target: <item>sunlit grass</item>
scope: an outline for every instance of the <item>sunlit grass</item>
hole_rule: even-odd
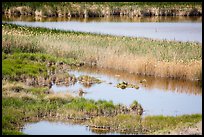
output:
[[[189,126],[193,126],[193,125],[203,119],[201,114],[184,115],[180,116],[173,117],[175,116],[147,116],[143,118],[137,115],[123,114],[121,114],[113,117],[98,117],[91,119],[89,125],[93,128],[101,128],[110,127],[110,130],[120,132],[135,134],[152,134],[156,132],[164,131],[167,132],[178,127]]]
[[[5,134],[18,134],[19,129],[27,122],[36,121],[40,119],[46,118],[51,119],[58,119],[67,120],[72,119],[77,120],[82,119],[87,120],[93,117],[102,116],[113,116],[121,113],[120,110],[123,109],[128,108],[128,106],[123,106],[121,109],[120,105],[115,104],[111,101],[107,101],[103,100],[96,101],[79,97],[74,97],[68,93],[53,93],[47,94],[43,91],[46,91],[46,88],[38,87],[26,86],[24,83],[7,81],[3,80],[2,95],[2,122],[3,126],[2,129],[5,130]],[[118,113],[114,112],[118,111]]]
[[[185,125],[185,124],[189,126],[191,125],[192,127],[193,123],[195,123],[199,122],[202,118],[202,115],[200,114],[194,114],[190,115],[184,115],[175,117],[171,116],[146,116],[142,122],[143,127],[150,133],[152,133],[161,130],[169,130],[174,129],[179,126],[181,127]]]
[[[13,80],[17,80],[16,81],[21,79],[30,77],[35,78],[40,77],[38,76],[44,77],[48,76],[48,69],[55,69],[55,67],[48,68],[46,65],[51,62],[57,64],[55,63],[63,62],[64,64],[71,65],[75,65],[80,62],[73,58],[65,58],[53,56],[48,54],[38,53],[30,53],[16,52],[15,50],[11,52],[13,53],[8,53],[2,52],[2,73],[3,79]]]
[[[34,52],[42,52],[57,56],[58,57],[68,58],[72,58],[80,60],[89,65],[95,65],[99,67],[106,68],[121,70],[142,75],[148,75],[152,76],[173,78],[191,80],[201,80],[202,69],[202,46],[200,43],[188,42],[181,42],[161,40],[155,40],[143,38],[135,38],[104,35],[76,32],[55,30],[51,30],[43,28],[39,28],[25,27],[14,25],[3,24],[3,33],[2,50],[5,52],[15,52],[17,48],[19,50],[20,48],[22,52],[31,52],[34,48],[36,51]],[[23,50],[22,46],[23,47],[33,48],[30,50]]]

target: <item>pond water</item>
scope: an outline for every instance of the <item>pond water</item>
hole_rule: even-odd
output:
[[[170,80],[158,78],[148,77],[144,77],[124,72],[107,70],[103,69],[93,68],[84,67],[79,70],[72,70],[67,73],[72,74],[78,77],[84,75],[92,76],[99,79],[103,81],[101,84],[95,84],[89,87],[86,87],[82,84],[78,82],[76,84],[69,86],[65,86],[53,85],[51,89],[55,92],[64,92],[64,93],[68,92],[78,97],[78,92],[81,87],[85,93],[82,95],[84,98],[98,100],[112,100],[116,104],[120,103],[128,106],[136,99],[142,106],[144,110],[143,116],[150,115],[168,115],[173,116],[187,114],[202,113],[202,88],[195,82],[174,80]],[[130,88],[122,89],[116,87],[117,83],[124,81],[129,83],[139,85],[139,89]],[[148,82],[142,83],[139,81],[144,79]]]
[[[75,124],[60,122],[42,121],[34,123],[29,123],[25,125],[23,129],[21,131],[26,134],[31,135],[95,135],[99,134],[110,135],[119,135],[119,133],[111,132],[105,131],[107,132],[95,132],[88,127],[87,127],[84,125]]]
[[[60,92],[66,93],[70,93],[76,96],[79,96],[77,91],[81,88],[87,92],[82,97],[96,100],[101,99],[107,100],[111,100],[115,103],[119,103],[127,105],[131,104],[133,100],[137,100],[141,104],[144,109],[143,116],[152,115],[168,115],[173,116],[185,114],[191,114],[198,113],[202,114],[202,89],[197,82],[164,79],[162,78],[157,78],[140,76],[132,74],[125,72],[117,71],[113,71],[109,69],[102,69],[86,67],[82,67],[74,70],[68,71],[69,74],[72,74],[78,77],[82,75],[86,75],[95,77],[103,81],[101,84],[95,84],[89,87],[86,87],[79,83],[69,86],[61,86],[53,85],[52,90],[57,93]],[[103,131],[95,130],[91,129],[85,125],[79,124],[67,123],[60,121],[55,122],[42,120],[38,122],[32,123],[28,123],[23,127],[22,132],[26,134],[33,135],[121,135],[121,133],[112,132],[108,131]],[[129,83],[136,84],[140,87],[138,90],[129,88],[123,90],[115,87],[117,83],[122,81],[126,81]],[[145,83],[140,83],[138,82],[143,79],[147,79]]]
[[[119,36],[140,37],[144,37],[156,39],[161,39],[181,41],[193,41],[202,43],[202,20],[199,19],[195,21],[196,20],[191,18],[183,19],[176,18],[171,17],[151,19],[152,18],[141,18],[129,20],[128,19],[120,20],[116,18],[104,20],[103,19],[94,21],[95,20],[89,21],[82,21],[79,19],[71,19],[59,20],[55,19],[51,20],[40,20],[34,19],[29,20],[29,21],[24,18],[19,19],[9,18],[10,19],[3,17],[4,21],[15,24],[36,27],[43,27],[53,29],[66,30],[70,30],[83,32],[87,32],[105,34],[115,35]]]

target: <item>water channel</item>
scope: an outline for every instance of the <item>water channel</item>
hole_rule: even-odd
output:
[[[78,19],[62,20],[54,18],[53,20],[45,20],[47,19],[37,20],[36,18],[32,18],[28,21],[23,18],[18,19],[13,18],[9,19],[4,16],[4,21],[15,24],[36,27],[43,27],[51,29],[70,30],[72,31],[87,32],[103,34],[107,34],[119,36],[140,37],[145,37],[149,38],[158,39],[173,40],[186,42],[187,41],[199,42],[202,43],[202,20],[193,18],[187,18],[165,17],[161,18],[161,17],[150,19],[145,18],[141,18],[135,21],[126,19],[127,18],[121,19],[116,18],[108,19],[104,18],[100,20],[96,19],[97,20],[91,20],[85,21]]]

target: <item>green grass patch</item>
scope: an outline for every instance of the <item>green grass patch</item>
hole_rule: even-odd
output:
[[[23,133],[18,131],[10,130],[2,130],[2,135],[27,135]]]
[[[38,77],[36,76],[41,75],[46,76],[47,72],[47,68],[43,65],[39,63],[34,62],[27,59],[21,60],[22,59],[17,59],[7,58],[2,61],[2,72],[3,78],[14,80],[16,80],[21,76],[24,74],[25,75],[31,77]]]
[[[77,98],[75,99],[70,103],[66,105],[65,104],[65,108],[71,109],[79,111],[84,111],[88,113],[91,113],[96,114],[96,113],[101,115],[102,114],[106,113],[111,115],[116,108],[116,107],[113,103],[112,101],[107,101],[103,100],[95,101],[90,99],[90,100],[83,98]]]
[[[65,64],[70,65],[74,65],[78,63],[78,61],[72,58],[63,58],[52,56],[47,54],[39,53],[19,53],[7,54],[3,52],[2,53],[2,71],[3,79],[17,80],[22,76],[35,77],[41,76],[46,77],[48,68],[46,66],[48,62],[57,63],[62,62]]]
[[[191,126],[196,123],[203,119],[201,114],[193,114],[191,115],[185,115],[173,117],[174,116],[146,116],[142,122],[143,127],[148,130],[149,133],[152,133],[161,130],[169,130],[174,129],[178,126],[184,126],[186,124],[191,124]]]
[[[110,127],[110,129],[114,131],[121,132],[139,134],[152,134],[156,132],[165,131],[169,131],[179,127],[188,126],[192,126],[198,122],[202,120],[202,114],[183,115],[179,116],[147,116],[143,118],[142,117],[138,115],[124,114],[120,114],[113,117],[98,117],[91,119],[89,125],[92,127],[101,127],[105,126],[106,127]]]

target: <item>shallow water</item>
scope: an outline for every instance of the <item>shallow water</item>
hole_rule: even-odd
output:
[[[10,18],[10,20],[7,18],[3,18],[4,20],[2,21],[6,21],[10,23],[35,27],[44,27],[52,29],[69,30],[84,32],[98,33],[103,34],[107,34],[119,36],[140,37],[144,37],[156,39],[161,39],[181,41],[193,41],[202,43],[202,20],[196,21],[192,21],[192,19],[187,18],[186,20],[184,19],[175,19],[171,17],[162,19],[152,19],[155,22],[151,22],[150,16],[149,18],[142,18],[144,19],[139,18],[135,20],[131,21],[130,19],[125,21],[117,19],[107,20],[103,21],[102,19],[98,21],[85,21],[80,21],[80,19],[60,20],[52,21],[54,20],[44,20],[46,21],[40,20],[34,20],[29,21],[24,18],[20,19],[20,21],[15,19]]]
[[[119,135],[119,133],[109,133],[111,132],[103,133],[96,133],[94,132],[89,128],[84,125],[74,124],[58,122],[44,121],[39,121],[41,122],[31,123],[27,123],[21,131],[26,134],[31,135],[95,135],[99,134],[112,135]]]
[[[85,87],[81,84],[77,83],[68,87],[62,86],[53,85],[51,89],[55,92],[68,92],[78,97],[77,91],[81,88],[87,92],[83,97],[96,100],[100,99],[111,100],[115,103],[121,103],[127,105],[129,105],[133,100],[137,100],[141,104],[144,109],[143,116],[152,115],[173,115],[173,116],[185,114],[202,113],[202,88],[195,82],[174,80],[170,80],[166,79],[149,77],[139,76],[119,71],[114,71],[107,69],[102,69],[94,68],[85,67],[70,71],[67,73],[73,74],[77,77],[83,75],[87,75],[96,77],[103,81],[101,84],[95,84],[90,87]],[[121,133],[105,131],[101,131],[95,130],[89,128],[84,125],[77,124],[67,123],[61,121],[55,122],[47,121],[43,121],[45,120],[34,123],[28,123],[23,127],[22,132],[26,134],[33,135],[100,135],[121,135]],[[126,81],[130,83],[138,84],[140,87],[138,90],[134,89],[126,89],[122,90],[115,87],[117,83],[122,81]],[[139,80],[141,80],[146,78],[147,82],[144,84],[139,84]]]
[[[123,72],[117,71],[106,70],[94,68],[83,68],[79,70],[68,71],[69,74],[73,74],[77,77],[82,75],[86,75],[93,76],[103,81],[101,84],[95,84],[90,87],[85,87],[80,83],[77,82],[76,84],[69,86],[61,86],[53,85],[51,89],[55,92],[65,92],[63,93],[69,92],[75,96],[79,96],[77,91],[81,88],[86,92],[82,95],[84,98],[98,100],[112,100],[115,104],[119,103],[128,106],[136,99],[142,106],[144,110],[143,116],[150,115],[168,115],[173,116],[187,114],[202,113],[202,88],[195,82],[162,79],[158,78],[146,77],[139,76]],[[139,89],[128,88],[124,89],[120,89],[115,86],[121,81],[126,81],[129,83],[139,85]],[[139,81],[146,78],[147,82],[145,83],[140,83]]]

